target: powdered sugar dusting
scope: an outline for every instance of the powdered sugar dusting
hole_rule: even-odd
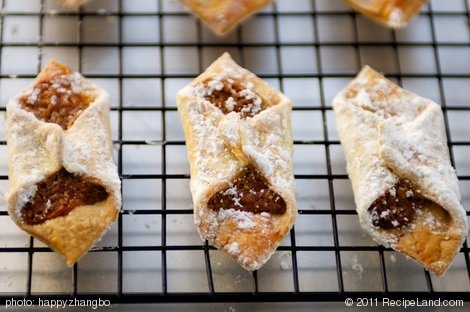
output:
[[[234,220],[236,224],[238,229],[243,230],[249,230],[255,226],[256,224],[255,220],[253,219],[254,215],[253,213],[232,209],[220,209],[217,217],[219,222],[219,223],[229,218],[233,219]]]
[[[364,269],[361,263],[360,262],[357,254],[355,254],[353,258],[351,267],[353,271],[357,274],[358,274],[359,278],[362,279],[364,271]]]
[[[273,184],[293,189],[294,177],[286,173],[292,168],[292,151],[284,148],[286,140],[290,145],[292,141],[290,135],[290,118],[287,112],[282,114],[272,111],[268,113],[269,108],[256,114],[253,118],[241,119],[237,117],[240,113],[225,115],[207,99],[208,95],[223,88],[223,82],[230,83],[239,83],[245,88],[238,93],[242,96],[253,102],[255,113],[259,108],[261,97],[252,89],[256,85],[251,81],[257,78],[251,73],[240,67],[232,61],[218,67],[219,72],[212,74],[209,80],[197,80],[179,92],[179,96],[189,97],[193,100],[186,103],[189,121],[192,130],[190,140],[194,140],[194,145],[199,146],[203,152],[194,154],[194,167],[197,168],[198,175],[192,177],[192,181],[196,179],[202,179],[207,181],[191,182],[192,190],[197,193],[203,190],[211,178],[216,176],[227,177],[233,176],[238,165],[238,156],[227,152],[227,145],[237,149],[240,145],[244,153],[249,157],[269,180],[276,179]],[[213,166],[211,162],[216,158],[225,161],[225,168],[218,168],[217,172],[212,172]],[[224,104],[229,111],[235,105],[233,97],[228,97]],[[283,180],[284,176],[290,177],[288,181]],[[270,106],[278,103],[269,103]],[[218,134],[214,138],[214,133]]]
[[[120,209],[121,202],[120,189],[120,180],[112,156],[112,143],[109,132],[108,107],[108,96],[105,91],[90,82],[78,73],[73,73],[55,76],[51,81],[46,81],[47,66],[33,85],[23,90],[18,96],[11,98],[7,105],[8,117],[7,122],[8,144],[12,157],[10,168],[12,176],[16,177],[17,189],[9,195],[9,209],[13,209],[18,220],[22,219],[20,211],[31,192],[24,193],[23,185],[34,185],[63,167],[70,172],[95,179],[106,188],[113,198],[116,209]],[[65,93],[69,94],[85,92],[90,94],[92,101],[67,130],[63,130],[60,125],[38,119],[33,113],[22,108],[21,98],[27,98],[26,102],[33,105],[39,96],[38,90],[35,86],[43,82],[47,83],[48,87],[56,89],[57,93]],[[57,98],[51,97],[50,101],[53,106]],[[15,201],[14,196],[18,196],[19,200]]]
[[[435,216],[432,212],[428,210],[424,210],[424,211],[420,210],[418,213],[421,218],[421,225],[425,226],[427,228],[432,232],[436,234],[440,233],[447,228],[448,225],[439,218]]]
[[[31,200],[37,192],[38,188],[36,184],[34,184],[21,191],[18,192],[18,198],[16,202],[16,204],[14,208],[15,214],[18,219],[21,220],[23,206]]]
[[[237,242],[234,242],[229,245],[228,246],[227,251],[232,254],[234,254],[238,252],[239,250],[239,246]]]
[[[237,74],[233,75],[231,71],[229,70],[215,75],[207,80],[198,83],[194,88],[196,97],[203,98],[221,110],[225,115],[234,112],[239,113],[242,118],[250,118],[266,108],[266,106],[260,96],[245,83]]]
[[[35,104],[38,99],[39,96],[41,91],[39,89],[35,88],[31,91],[31,95],[28,97],[27,102],[29,104]]]
[[[398,28],[406,26],[407,22],[405,16],[405,15],[401,9],[397,7],[390,12],[388,19],[388,24],[393,28]]]
[[[336,114],[338,131],[348,164],[348,173],[352,182],[356,204],[362,227],[379,243],[393,247],[398,238],[393,234],[380,231],[372,225],[374,217],[367,210],[376,199],[381,197],[401,179],[411,179],[423,193],[419,195],[437,204],[446,210],[458,221],[463,233],[467,232],[465,211],[461,205],[458,183],[455,172],[450,163],[443,117],[441,107],[435,103],[401,88],[373,70],[366,66],[348,86],[335,97],[333,105]],[[405,197],[410,198],[415,195],[411,192],[407,192]],[[425,222],[428,225],[436,221],[431,219]]]
[[[267,212],[255,213],[238,209],[243,204],[235,199],[245,196],[257,196],[249,189],[238,192],[233,183],[242,168],[253,167],[265,179],[272,190],[284,198],[288,204],[288,209],[296,209],[291,205],[295,201],[292,168],[292,141],[290,125],[290,115],[291,105],[289,101],[253,74],[237,65],[228,54],[224,54],[203,73],[190,84],[178,92],[178,110],[183,118],[190,162],[191,176],[190,183],[194,206],[194,218],[202,239],[207,239],[217,247],[229,253],[244,267],[249,270],[257,269],[268,259],[279,243],[270,241],[274,220],[288,218],[285,222],[287,225],[277,229],[283,235],[291,228],[290,221],[295,210],[285,214],[274,216]],[[258,250],[260,254],[254,255],[236,233],[244,234],[245,239],[254,233],[266,241],[266,250]],[[214,189],[234,199],[232,206],[208,208],[209,201],[215,193]],[[233,234],[228,240],[227,233]]]
[[[53,80],[47,83],[49,84],[48,88],[56,91],[56,93],[65,95],[80,94],[92,86],[84,80],[80,73],[75,72],[71,74],[64,74],[56,76],[52,78]],[[30,93],[26,101],[28,104],[33,105],[38,101],[41,91],[39,88],[30,88],[26,93],[26,95]],[[57,96],[53,95],[50,101],[54,106],[57,102]]]

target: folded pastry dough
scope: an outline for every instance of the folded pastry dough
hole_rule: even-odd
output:
[[[367,16],[380,23],[392,28],[400,28],[405,27],[420,10],[423,5],[428,1],[426,0],[354,0],[343,0],[349,5],[359,12]]]
[[[272,2],[272,0],[203,0],[205,1],[197,0],[181,0],[181,2],[210,27],[213,31],[219,35],[224,35],[241,22],[248,17],[258,11]]]
[[[84,4],[89,0],[58,0],[59,3],[64,6],[73,9],[75,9]]]
[[[9,214],[19,227],[44,242],[57,252],[65,257],[68,265],[72,265],[94,245],[108,229],[116,218],[121,207],[120,180],[113,162],[112,145],[109,122],[108,96],[106,92],[69,68],[52,60],[38,76],[32,86],[26,88],[18,95],[10,99],[7,105],[7,140],[9,164],[9,183],[10,189],[7,199]]]
[[[361,226],[379,243],[401,252],[423,265],[426,269],[439,275],[443,275],[449,266],[464,240],[467,233],[466,213],[460,203],[460,194],[455,170],[451,166],[447,144],[443,115],[440,106],[430,100],[421,97],[399,87],[372,69],[366,66],[350,84],[334,98],[333,106],[337,120],[337,128],[346,157],[348,174],[352,183],[357,210]]]
[[[178,110],[181,115],[185,132],[191,176],[190,185],[194,206],[194,219],[201,237],[225,252],[241,264],[246,270],[255,270],[261,267],[272,255],[283,238],[293,226],[297,211],[295,201],[292,159],[293,147],[290,116],[292,103],[281,93],[247,70],[239,67],[226,52],[187,86],[178,92],[177,98]]]

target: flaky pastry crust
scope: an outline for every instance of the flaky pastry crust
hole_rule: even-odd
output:
[[[190,184],[194,207],[194,217],[200,236],[229,255],[247,270],[258,270],[272,255],[281,241],[293,226],[297,211],[295,198],[292,156],[293,149],[290,114],[291,110],[291,102],[280,92],[274,89],[252,73],[236,64],[226,52],[187,86],[178,92],[177,98],[178,110],[182,118],[186,139],[191,177]],[[234,177],[248,165],[252,166],[265,177],[270,189],[279,195],[285,202],[286,210],[282,213],[240,211],[221,206],[219,210],[209,209],[208,204],[214,195],[228,189]],[[243,118],[241,113],[233,111],[225,114],[204,96],[215,90],[220,90],[222,80],[243,86],[239,94],[249,94],[251,99],[259,96],[266,105],[265,109],[250,117]],[[254,190],[244,189],[247,194]],[[230,98],[225,103],[230,103]]]
[[[357,210],[361,225],[377,242],[401,252],[421,264],[428,270],[442,276],[458,252],[467,234],[468,229],[465,210],[461,205],[459,187],[455,171],[451,166],[442,111],[439,105],[399,87],[366,65],[355,79],[334,98],[333,106],[337,120],[337,128],[346,158],[349,177],[352,183]],[[403,183],[414,187],[402,192],[402,199],[398,194],[397,184],[403,189]],[[405,207],[404,203],[408,203],[409,207]]]
[[[344,0],[346,3],[359,12],[379,23],[392,28],[402,28],[406,26],[420,10],[423,5],[428,1],[426,0],[349,0]]]
[[[244,20],[272,2],[272,0],[180,0],[183,4],[204,22],[218,35],[224,35]]]
[[[113,160],[112,143],[109,122],[109,106],[107,93],[67,67],[52,60],[38,76],[32,86],[27,87],[16,96],[10,99],[7,105],[7,138],[9,165],[9,192],[7,196],[8,213],[19,227],[42,241],[64,257],[69,266],[73,264],[95,244],[109,228],[116,218],[121,207],[120,180]],[[33,223],[25,221],[23,211],[26,204],[31,201],[38,189],[37,184],[63,169],[73,175],[90,181],[104,188],[108,195],[105,200],[89,205],[80,205],[65,215],[49,219],[44,222]],[[76,120],[65,130],[58,124],[38,119],[34,113],[25,109],[21,102],[23,97],[30,97],[32,104],[39,95],[36,83],[49,82],[60,73],[70,70],[70,74],[64,76],[71,81],[71,90],[61,90],[60,92],[80,93],[91,99],[88,107],[81,112]]]

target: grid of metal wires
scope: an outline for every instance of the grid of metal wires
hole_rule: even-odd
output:
[[[0,50],[2,113],[7,96],[14,94],[33,79],[49,58],[72,60],[72,66],[110,91],[112,102],[111,112],[117,165],[123,184],[123,209],[116,224],[101,243],[71,269],[63,267],[45,269],[56,255],[32,237],[22,244],[8,243],[9,233],[0,230],[0,290],[0,304],[11,298],[99,298],[124,303],[179,302],[329,301],[341,301],[349,297],[470,299],[470,265],[468,244],[464,244],[452,267],[443,279],[436,278],[389,249],[376,245],[358,229],[357,219],[343,157],[335,129],[330,99],[367,63],[404,86],[441,103],[444,111],[451,155],[461,184],[464,206],[470,207],[470,162],[467,155],[470,148],[469,104],[470,61],[469,2],[464,0],[448,1],[430,1],[409,28],[399,31],[391,31],[375,25],[335,0],[276,1],[226,38],[217,38],[174,1],[157,0],[95,1],[76,11],[62,11],[53,1],[39,0],[26,1],[2,0]],[[175,92],[197,75],[220,54],[228,49],[236,60],[283,91],[294,100],[293,120],[295,155],[295,175],[298,187],[299,221],[273,258],[273,264],[253,273],[244,272],[207,243],[200,242],[192,220],[188,183],[189,173],[181,127],[176,111]],[[1,225],[10,222],[4,204],[0,211]],[[6,189],[7,173],[6,164],[2,164],[1,185]],[[6,161],[6,140],[2,134],[2,159]],[[25,22],[32,22],[37,28],[24,29]],[[19,70],[12,67],[15,62],[27,67]]]

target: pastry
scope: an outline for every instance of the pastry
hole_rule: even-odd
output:
[[[443,275],[460,249],[468,230],[465,211],[461,205],[457,176],[451,165],[448,149],[443,115],[441,108],[438,104],[403,89],[391,82],[367,65],[350,84],[335,97],[333,104],[340,140],[346,156],[348,173],[352,184],[361,227],[380,244],[400,252],[418,262],[426,269],[439,275]]]
[[[393,28],[400,28],[405,27],[420,10],[423,5],[428,1],[426,0],[349,0],[345,0],[346,3],[359,12],[386,26]]]
[[[84,4],[89,0],[58,0],[60,4],[71,9],[75,9]]]
[[[194,206],[195,223],[201,237],[228,254],[247,270],[258,270],[272,255],[283,238],[292,227],[297,213],[294,190],[294,181],[292,160],[293,146],[290,115],[291,111],[291,102],[280,92],[274,89],[252,73],[236,64],[226,52],[187,86],[178,92],[177,105],[184,127],[191,176],[190,185]]]
[[[273,1],[271,0],[203,0],[205,1],[197,0],[180,0],[184,5],[210,27],[217,35],[224,35],[245,19],[269,4]]]
[[[34,83],[9,100],[6,108],[7,114],[7,139],[9,166],[9,192],[7,196],[7,203],[9,214],[19,227],[45,243],[58,253],[64,256],[68,265],[72,265],[96,243],[112,224],[121,208],[120,181],[113,159],[112,145],[109,122],[108,96],[106,92],[66,66],[52,60],[38,76]]]

